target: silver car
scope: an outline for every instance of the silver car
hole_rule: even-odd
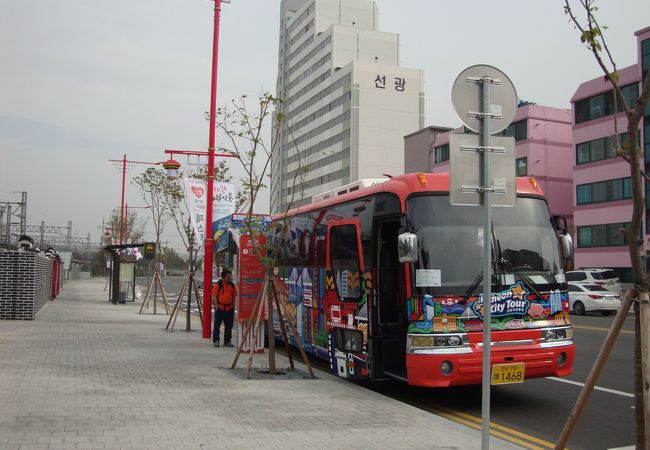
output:
[[[570,282],[568,285],[570,308],[575,314],[582,315],[588,312],[600,312],[602,315],[607,316],[618,310],[620,306],[620,295],[612,292],[604,287],[593,285],[584,285],[577,283]]]

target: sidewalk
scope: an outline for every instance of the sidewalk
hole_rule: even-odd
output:
[[[117,305],[108,302],[103,279],[68,282],[56,300],[48,304],[34,321],[0,321],[0,449],[110,448],[231,449],[365,448],[370,449],[480,449],[480,432],[382,396],[324,372],[317,371],[318,379],[264,380],[244,380],[240,373],[229,370],[235,349],[214,348],[210,340],[201,339],[198,322],[192,322],[197,331],[186,334],[181,316],[173,334],[165,331],[167,316],[138,315],[139,302]],[[491,448],[513,449],[517,447],[493,437]],[[278,367],[288,367],[288,360],[278,354]],[[258,368],[266,358],[258,355],[252,364]],[[244,367],[246,360],[240,359],[239,367]]]

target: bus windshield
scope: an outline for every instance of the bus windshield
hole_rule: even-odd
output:
[[[418,238],[420,257],[415,266],[414,288],[418,295],[465,295],[470,287],[482,276],[483,208],[479,207],[449,205],[449,196],[437,195],[412,197],[407,203],[407,214],[409,222]],[[520,279],[540,290],[557,289],[559,282],[563,282],[561,261],[557,239],[546,203],[540,198],[517,198],[516,207],[492,207],[493,233],[493,289],[513,284]],[[482,293],[482,283],[478,283],[472,294]],[[440,277],[424,276],[434,273]]]

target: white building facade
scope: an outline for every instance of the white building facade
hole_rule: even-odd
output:
[[[399,67],[399,34],[376,31],[378,12],[374,2],[367,0],[282,0],[277,95],[282,101],[280,108],[285,122],[278,134],[279,140],[271,162],[271,213],[284,212],[290,204],[294,207],[310,203],[312,196],[363,178],[380,178],[383,174],[398,175],[404,172],[403,136],[422,128],[424,119],[423,75],[421,70]]]

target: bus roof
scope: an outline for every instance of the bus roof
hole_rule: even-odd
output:
[[[404,210],[406,198],[413,193],[436,192],[449,192],[450,184],[449,173],[410,173],[390,178],[382,183],[371,186],[319,201],[290,210],[287,215],[292,216],[296,214],[320,209],[376,194],[383,193],[393,193],[399,197],[402,210]],[[517,194],[543,197],[543,191],[534,177],[516,177]],[[280,218],[284,214],[274,214],[272,219]]]

